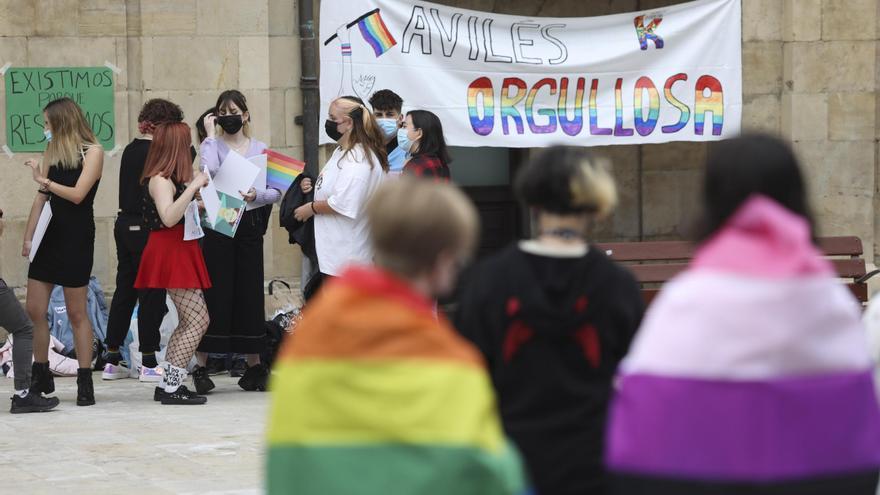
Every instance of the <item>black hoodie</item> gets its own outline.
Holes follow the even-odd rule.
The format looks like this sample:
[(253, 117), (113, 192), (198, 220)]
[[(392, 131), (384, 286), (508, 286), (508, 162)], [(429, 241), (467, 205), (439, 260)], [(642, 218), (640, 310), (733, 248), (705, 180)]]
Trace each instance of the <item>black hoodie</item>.
[(640, 323), (644, 307), (638, 284), (628, 271), (610, 260), (599, 250), (591, 249), (583, 256), (567, 257), (527, 252), (515, 244), (482, 262), (468, 275), (456, 317), (456, 325), (460, 332), (475, 343), (486, 357), (497, 394), (505, 429), (524, 455), (538, 495), (591, 494), (604, 493), (605, 482), (602, 464), (605, 419), (616, 368), (625, 354)]

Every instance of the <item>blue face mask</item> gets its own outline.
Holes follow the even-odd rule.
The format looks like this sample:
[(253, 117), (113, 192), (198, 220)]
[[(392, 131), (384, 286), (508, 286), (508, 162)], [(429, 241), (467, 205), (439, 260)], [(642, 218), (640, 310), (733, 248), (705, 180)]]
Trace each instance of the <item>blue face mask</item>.
[(398, 121), (394, 119), (381, 118), (376, 120), (383, 133), (386, 139), (393, 137), (397, 133), (398, 129)]
[(52, 134), (51, 130), (45, 128), (43, 132), (47, 142), (51, 141), (52, 139)]
[(407, 134), (407, 129), (402, 128), (397, 131), (398, 146), (402, 149), (408, 154), (410, 153), (410, 148), (412, 143), (409, 140)]

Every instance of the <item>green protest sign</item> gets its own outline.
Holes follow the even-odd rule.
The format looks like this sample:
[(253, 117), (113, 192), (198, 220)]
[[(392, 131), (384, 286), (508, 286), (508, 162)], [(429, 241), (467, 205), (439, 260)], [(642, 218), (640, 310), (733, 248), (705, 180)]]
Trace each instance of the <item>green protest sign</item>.
[(40, 68), (9, 68), (5, 74), (6, 98), (6, 132), (7, 144), (13, 152), (41, 152), (45, 150), (46, 142), (43, 132), (43, 109), (50, 101), (64, 97), (70, 98), (81, 107), (97, 138), (106, 150), (113, 149), (115, 137), (114, 86), (112, 70), (105, 67), (66, 68)]

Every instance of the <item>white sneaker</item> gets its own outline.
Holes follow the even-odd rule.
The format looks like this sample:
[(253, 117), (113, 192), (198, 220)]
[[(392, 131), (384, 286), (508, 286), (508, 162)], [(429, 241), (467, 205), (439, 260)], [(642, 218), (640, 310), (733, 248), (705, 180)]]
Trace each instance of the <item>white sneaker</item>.
[(121, 361), (120, 364), (116, 365), (109, 363), (105, 364), (102, 374), (102, 380), (116, 380), (130, 377), (130, 372), (129, 367), (125, 366), (125, 362)]
[(162, 381), (164, 371), (161, 366), (157, 366), (156, 368), (152, 368), (141, 366), (139, 372), (139, 381), (147, 383), (157, 383)]

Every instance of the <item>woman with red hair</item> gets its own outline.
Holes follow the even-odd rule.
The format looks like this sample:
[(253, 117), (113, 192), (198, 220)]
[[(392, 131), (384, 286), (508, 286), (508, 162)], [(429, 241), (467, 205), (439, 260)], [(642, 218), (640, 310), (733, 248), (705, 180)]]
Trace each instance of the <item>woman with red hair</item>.
[(183, 123), (169, 123), (156, 127), (141, 181), (146, 191), (144, 205), (144, 221), (151, 231), (144, 251), (135, 285), (139, 289), (166, 289), (176, 307), (180, 322), (170, 338), (165, 355), (166, 362), (161, 386), (155, 389), (154, 399), (164, 404), (205, 404), (206, 398), (190, 391), (182, 384), (187, 375), (186, 367), (209, 324), (209, 317), (202, 291), (211, 285), (202, 253), (196, 240), (184, 240), (184, 216), (197, 191), (208, 183), (208, 176), (202, 172), (193, 173), (193, 160), (190, 153), (191, 135), (189, 126)]

